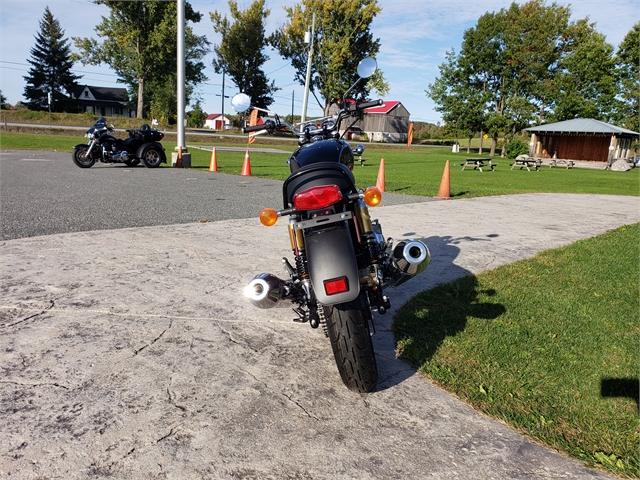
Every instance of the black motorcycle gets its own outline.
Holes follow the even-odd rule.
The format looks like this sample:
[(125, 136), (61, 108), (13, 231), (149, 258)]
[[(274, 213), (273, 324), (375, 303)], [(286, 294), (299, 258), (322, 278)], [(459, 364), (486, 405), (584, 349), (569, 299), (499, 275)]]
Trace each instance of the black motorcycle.
[[(356, 187), (353, 173), (354, 157), (351, 147), (338, 134), (341, 122), (350, 117), (359, 115), (364, 109), (381, 105), (383, 101), (361, 102), (346, 102), (346, 93), (335, 115), (305, 122), (298, 128), (280, 120), (277, 114), (265, 110), (271, 117), (261, 125), (244, 129), (245, 133), (293, 132), (299, 139), (299, 146), (289, 159), (291, 173), (283, 185), (283, 210), (264, 209), (260, 214), (261, 223), (266, 226), (274, 225), (279, 217), (289, 216), (289, 237), (294, 257), (293, 265), (284, 257), (282, 261), (290, 279), (283, 280), (270, 273), (259, 274), (246, 286), (245, 293), (251, 303), (260, 308), (269, 308), (284, 300), (291, 301), (298, 317), (294, 321), (308, 323), (313, 328), (322, 327), (331, 344), (338, 369), (344, 384), (350, 389), (361, 392), (371, 391), (377, 383), (378, 373), (371, 335), (374, 328), (372, 311), (384, 314), (390, 307), (389, 298), (382, 292), (385, 286), (396, 286), (424, 270), (430, 261), (428, 247), (418, 240), (404, 240), (394, 245), (393, 238), (384, 239), (379, 221), (370, 219), (368, 207), (378, 205), (382, 197), (380, 190), (374, 186), (362, 191)], [(358, 67), (359, 78), (347, 93), (362, 79), (370, 77), (378, 69), (374, 59), (364, 59)], [(250, 98), (242, 93), (235, 96), (232, 103), (237, 112), (250, 109)]]
[(86, 131), (85, 137), (89, 139), (88, 143), (75, 145), (72, 158), (75, 164), (81, 168), (90, 168), (98, 161), (105, 163), (124, 163), (129, 166), (136, 166), (142, 161), (146, 167), (151, 168), (159, 167), (161, 163), (166, 163), (166, 156), (164, 147), (158, 142), (164, 137), (163, 133), (147, 124), (143, 124), (140, 129), (128, 129), (129, 138), (122, 140), (110, 134), (114, 131), (113, 125), (107, 125), (105, 119), (100, 117), (95, 124)]

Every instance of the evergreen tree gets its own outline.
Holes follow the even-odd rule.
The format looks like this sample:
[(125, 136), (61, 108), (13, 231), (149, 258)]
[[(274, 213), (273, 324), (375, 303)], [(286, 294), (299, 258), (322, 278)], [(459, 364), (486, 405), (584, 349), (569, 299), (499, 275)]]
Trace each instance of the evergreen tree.
[(0, 108), (5, 109), (11, 108), (10, 107), (7, 102), (7, 98), (3, 95), (1, 89), (0, 92)]
[(30, 110), (45, 110), (49, 108), (48, 97), (51, 93), (51, 111), (69, 111), (73, 105), (72, 95), (78, 81), (81, 77), (70, 72), (73, 65), (69, 40), (64, 38), (64, 31), (47, 6), (40, 24), (40, 32), (35, 36), (36, 44), (31, 50), (31, 59), (26, 60), (32, 65), (27, 76), (22, 77), (27, 81), (23, 95), (28, 99), (27, 105)]

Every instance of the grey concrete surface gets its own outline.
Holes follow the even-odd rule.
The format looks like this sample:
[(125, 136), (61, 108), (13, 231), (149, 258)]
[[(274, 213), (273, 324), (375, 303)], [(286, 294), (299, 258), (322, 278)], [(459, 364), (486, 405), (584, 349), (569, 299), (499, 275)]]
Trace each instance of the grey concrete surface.
[(252, 218), (52, 235), (1, 241), (0, 362), (0, 478), (39, 479), (51, 478), (186, 479), (453, 479), (603, 479), (611, 477), (532, 442), (505, 425), (485, 417), (428, 382), (395, 357), (391, 323), (395, 309), (417, 292), (462, 275), (472, 274), (640, 220), (639, 198), (587, 195), (531, 194), (387, 206), (371, 211), (381, 222), (386, 236), (423, 239), (431, 249), (433, 262), (426, 272), (389, 293), (394, 310), (378, 318), (374, 341), (381, 379), (377, 391), (363, 396), (344, 389), (332, 359), (331, 347), (320, 331), (292, 322), (293, 313), (286, 307), (258, 311), (241, 298), (244, 285), (258, 272), (281, 273), (280, 258), (289, 255), (285, 221), (267, 229)]

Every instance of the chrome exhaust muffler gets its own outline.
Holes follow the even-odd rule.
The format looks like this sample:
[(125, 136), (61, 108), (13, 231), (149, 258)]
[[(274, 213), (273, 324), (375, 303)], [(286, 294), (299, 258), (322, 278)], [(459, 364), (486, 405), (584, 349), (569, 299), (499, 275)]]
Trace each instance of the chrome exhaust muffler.
[(244, 290), (244, 294), (253, 305), (259, 308), (266, 309), (273, 307), (288, 294), (288, 288), (284, 281), (269, 273), (262, 273), (253, 278)]
[(398, 286), (418, 274), (422, 272), (428, 267), (430, 260), (430, 254), (428, 248), (423, 242), (417, 240), (410, 239), (399, 242), (392, 250), (390, 256), (390, 264), (384, 276), (384, 285), (392, 287)]

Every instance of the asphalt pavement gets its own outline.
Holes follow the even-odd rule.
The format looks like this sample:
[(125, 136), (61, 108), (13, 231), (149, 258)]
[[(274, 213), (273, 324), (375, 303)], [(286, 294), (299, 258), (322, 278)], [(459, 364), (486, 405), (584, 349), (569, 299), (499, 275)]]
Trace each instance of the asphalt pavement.
[[(3, 211), (0, 226), (0, 239), (4, 240), (61, 233), (212, 221), (245, 218), (257, 218), (261, 209), (268, 207), (282, 208), (283, 202), (281, 190), (282, 182), (260, 178), (209, 172), (201, 170), (163, 168), (149, 169), (143, 166), (129, 167), (124, 164), (109, 164), (99, 163), (88, 169), (81, 169), (73, 163), (70, 152), (4, 151), (0, 154), (0, 203)], [(386, 195), (385, 204), (409, 203), (426, 200), (421, 197), (398, 195)], [(283, 166), (288, 156), (283, 152)]]
[[(54, 183), (75, 200), (45, 228), (43, 218), (58, 211), (49, 202), (64, 208), (45, 179), (64, 159), (48, 154), (2, 152), (0, 156), (3, 233), (13, 239), (1, 241), (0, 362), (0, 478), (245, 479), (550, 479), (569, 478), (606, 479), (611, 477), (535, 443), (510, 428), (480, 414), (427, 381), (395, 356), (391, 322), (396, 309), (418, 292), (463, 275), (471, 275), (640, 220), (640, 199), (620, 196), (532, 194), (443, 201), (425, 201), (391, 204), (372, 210), (372, 217), (380, 219), (385, 237), (423, 239), (433, 253), (430, 268), (397, 289), (389, 289), (392, 311), (376, 318), (375, 347), (381, 380), (375, 392), (361, 396), (345, 389), (340, 380), (327, 339), (318, 331), (291, 321), (294, 315), (287, 307), (259, 311), (242, 298), (242, 289), (254, 275), (267, 270), (282, 275), (280, 257), (290, 255), (285, 221), (266, 229), (253, 216), (270, 199), (279, 200), (279, 182), (203, 172), (102, 167), (60, 175)], [(141, 221), (153, 214), (156, 222), (111, 227), (100, 224), (114, 216)], [(4, 206), (9, 195), (37, 201), (30, 207)], [(102, 214), (83, 205), (98, 203), (111, 213), (85, 223), (81, 217)], [(181, 208), (206, 208), (181, 217), (169, 204), (187, 198)], [(144, 212), (121, 217), (113, 203)], [(20, 222), (39, 224), (38, 230), (21, 230)], [(20, 232), (49, 230), (49, 235), (31, 236)], [(158, 197), (173, 193), (156, 211)], [(163, 211), (181, 220), (167, 224)], [(201, 192), (197, 196), (182, 190), (189, 186)], [(78, 216), (64, 227), (64, 215)], [(5, 211), (11, 212), (11, 220), (4, 226)], [(119, 199), (104, 198), (120, 191)]]

